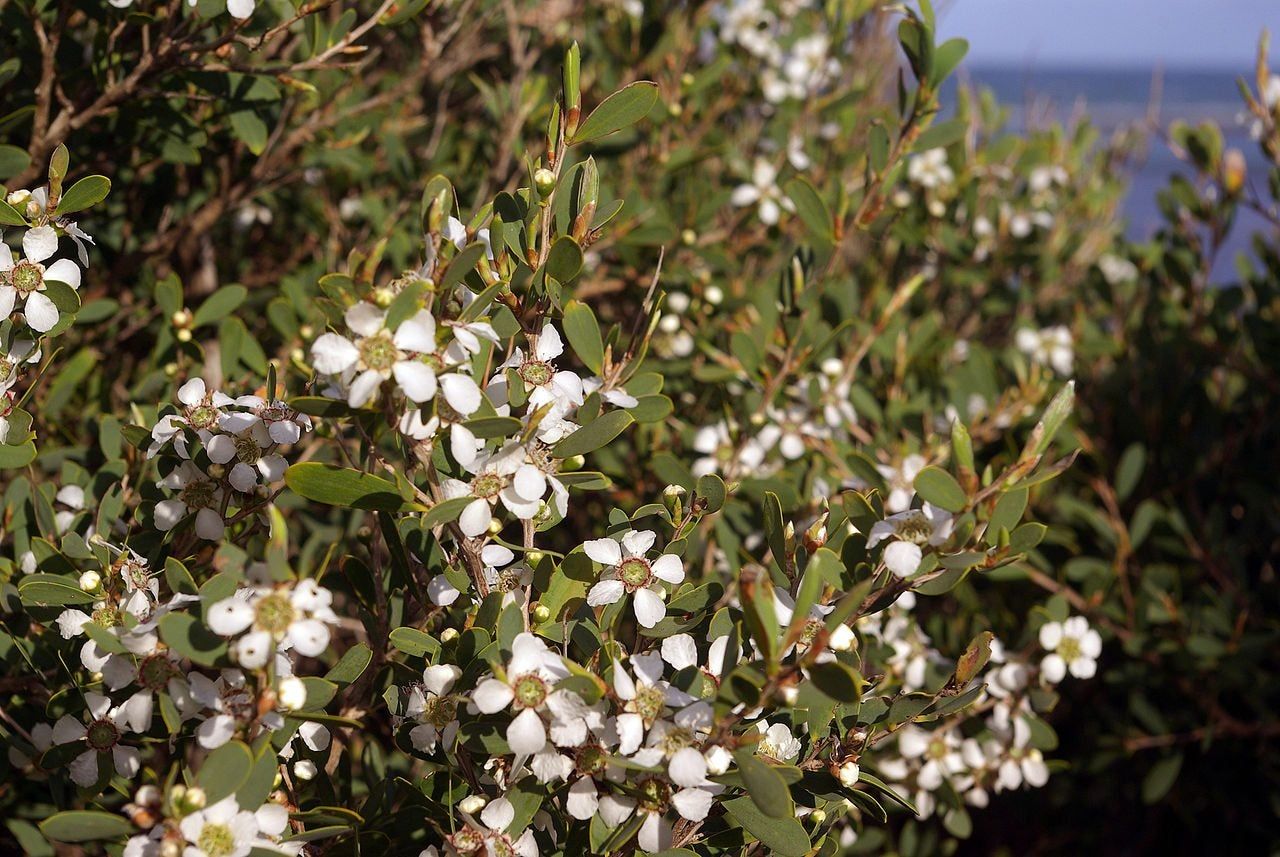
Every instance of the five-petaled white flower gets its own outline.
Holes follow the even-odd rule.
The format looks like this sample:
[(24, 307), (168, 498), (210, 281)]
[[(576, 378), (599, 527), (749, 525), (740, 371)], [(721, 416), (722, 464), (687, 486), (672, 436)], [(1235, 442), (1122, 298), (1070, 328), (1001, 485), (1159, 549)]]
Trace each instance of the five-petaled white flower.
[(1073, 616), (1061, 622), (1048, 622), (1039, 629), (1039, 640), (1042, 647), (1050, 653), (1041, 661), (1041, 674), (1051, 683), (1061, 682), (1069, 671), (1075, 678), (1088, 679), (1096, 673), (1096, 660), (1102, 649), (1102, 640), (1097, 631), (1090, 628), (1088, 621), (1082, 616)]
[(630, 530), (618, 538), (603, 538), (586, 542), (582, 548), (588, 557), (606, 567), (588, 593), (587, 600), (592, 607), (615, 603), (626, 594), (632, 594), (632, 606), (637, 620), (642, 627), (652, 628), (666, 616), (663, 582), (675, 585), (683, 581), (684, 571), (682, 561), (673, 554), (664, 554), (651, 562), (645, 557), (657, 538), (654, 532)]
[(555, 683), (570, 675), (559, 655), (549, 649), (541, 639), (528, 632), (518, 634), (512, 645), (512, 657), (505, 669), (505, 679), (490, 677), (481, 681), (472, 694), (472, 702), (481, 713), (492, 714), (509, 707), (518, 713), (507, 728), (506, 737), (512, 752), (518, 755), (531, 755), (541, 751), (547, 742), (547, 728), (540, 713), (546, 711), (554, 718), (561, 712), (583, 706), (581, 699), (569, 691), (555, 689)]
[(61, 259), (46, 267), (43, 263), (58, 251), (58, 235), (52, 226), (45, 225), (30, 229), (23, 235), (22, 244), (24, 258), (16, 263), (9, 245), (0, 242), (0, 319), (7, 318), (21, 299), (28, 326), (41, 334), (50, 330), (58, 323), (60, 315), (53, 301), (45, 294), (47, 281), (62, 282), (77, 290), (81, 280), (79, 268), (71, 260)]

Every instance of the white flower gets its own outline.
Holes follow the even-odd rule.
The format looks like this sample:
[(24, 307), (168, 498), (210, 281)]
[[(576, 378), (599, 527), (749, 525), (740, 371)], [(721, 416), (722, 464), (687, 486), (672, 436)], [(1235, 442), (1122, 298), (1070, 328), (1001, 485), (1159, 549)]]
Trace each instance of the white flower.
[(555, 683), (570, 674), (559, 656), (550, 650), (541, 639), (527, 632), (518, 635), (512, 645), (512, 657), (506, 668), (506, 679), (491, 677), (481, 681), (471, 696), (474, 704), (481, 713), (492, 714), (509, 707), (518, 713), (507, 728), (506, 737), (511, 750), (518, 755), (531, 755), (542, 750), (547, 742), (547, 729), (540, 712), (549, 712), (554, 718), (581, 703), (576, 694), (554, 689)]
[[(926, 502), (921, 509), (912, 509), (894, 514), (873, 525), (867, 537), (867, 548), (873, 548), (887, 538), (905, 542), (917, 547), (942, 545), (950, 537), (954, 522), (951, 514)], [(900, 555), (894, 561), (903, 564), (908, 557)]]
[(166, 532), (172, 529), (190, 514), (195, 512), (195, 529), (198, 537), (212, 541), (221, 540), (225, 529), (225, 524), (221, 510), (223, 491), (219, 483), (204, 473), (191, 461), (184, 461), (158, 484), (163, 487), (178, 491), (178, 497), (157, 502), (154, 512), (155, 524), (159, 530)]
[(432, 754), (442, 739), (446, 746), (451, 745), (458, 729), (458, 722), (456, 718), (457, 700), (449, 694), (454, 684), (461, 675), (461, 671), (457, 666), (446, 664), (428, 666), (424, 671), (422, 685), (411, 688), (404, 714), (406, 718), (421, 721), (410, 731), (410, 740), (416, 750)]
[(273, 803), (265, 804), (255, 812), (243, 810), (232, 795), (223, 799), (210, 806), (184, 816), (179, 825), (182, 834), (188, 844), (183, 851), (183, 857), (246, 857), (256, 846), (277, 851), (281, 847), (273, 840), (284, 832), (288, 823), (288, 812), (283, 806)]
[(7, 318), (21, 299), (28, 325), (40, 334), (49, 331), (59, 322), (59, 311), (51, 299), (44, 294), (47, 281), (61, 282), (77, 290), (80, 284), (80, 272), (75, 263), (65, 259), (58, 260), (47, 267), (42, 263), (56, 253), (58, 248), (58, 237), (54, 227), (46, 225), (30, 229), (23, 235), (22, 244), (24, 258), (16, 263), (9, 245), (0, 242), (0, 319)]
[(224, 409), (235, 402), (231, 397), (217, 391), (208, 391), (204, 380), (198, 377), (186, 381), (178, 391), (178, 400), (185, 407), (181, 414), (165, 415), (152, 430), (152, 443), (147, 452), (147, 458), (154, 457), (171, 439), (174, 443), (174, 450), (183, 458), (189, 458), (186, 436), (181, 432), (185, 426), (196, 432), (203, 444), (207, 444), (215, 431), (223, 422), (226, 417)]
[(446, 499), (465, 497), (475, 498), (463, 510), (458, 520), (460, 529), (468, 537), (474, 538), (486, 532), (493, 518), (493, 509), (499, 502), (520, 520), (530, 520), (538, 513), (546, 484), (545, 476), (540, 469), (526, 461), (525, 447), (517, 442), (512, 442), (495, 451), (476, 455), (472, 461), (460, 461), (466, 470), (475, 475), (469, 484), (456, 479), (445, 479), (441, 486)]
[[(218, 434), (210, 438), (206, 445), (206, 451), (210, 460), (215, 464), (226, 465), (235, 462), (227, 474), (227, 480), (235, 490), (244, 493), (251, 492), (258, 487), (260, 478), (265, 485), (282, 480), (287, 466), (286, 458), (276, 453), (268, 453), (261, 444), (256, 432), (250, 428), (238, 434)], [(267, 436), (268, 446), (274, 444)], [(265, 427), (261, 430), (266, 433)]]
[(312, 359), (318, 373), (341, 378), (349, 406), (359, 408), (374, 400), (383, 383), (394, 377), (399, 388), (410, 401), (420, 403), (432, 400), (441, 388), (449, 406), (464, 416), (474, 412), (481, 404), (481, 393), (474, 380), (465, 375), (453, 372), (440, 376), (451, 364), (439, 350), (434, 317), (425, 309), (398, 325), (394, 332), (385, 327), (387, 312), (368, 302), (359, 302), (345, 312), (346, 325), (357, 337), (353, 340), (336, 333), (324, 333), (312, 344)]
[[(547, 322), (542, 326), (531, 355), (517, 347), (513, 352), (511, 358), (501, 365), (503, 369), (514, 369), (528, 392), (529, 411), (535, 411), (549, 403), (552, 407), (552, 413), (562, 416), (583, 404), (585, 395), (583, 381), (575, 372), (557, 369), (554, 360), (564, 352), (564, 345), (560, 335), (551, 323)], [(495, 378), (495, 395), (501, 396), (505, 388), (504, 378)]]
[(633, 754), (640, 748), (647, 730), (654, 727), (675, 710), (675, 723), (691, 730), (703, 713), (693, 697), (663, 679), (663, 658), (656, 652), (630, 656), (628, 663), (634, 674), (634, 679), (616, 660), (613, 665), (612, 682), (615, 694), (623, 703), (624, 712), (617, 716), (615, 726), (619, 739), (619, 752), (624, 756)]
[(637, 620), (642, 627), (652, 628), (666, 616), (663, 582), (675, 585), (684, 580), (684, 569), (679, 557), (666, 553), (651, 562), (645, 556), (656, 540), (654, 532), (630, 530), (618, 538), (605, 538), (585, 542), (583, 549), (587, 556), (606, 567), (587, 595), (587, 601), (592, 607), (615, 603), (626, 594), (632, 595), (632, 606)]
[(55, 746), (83, 741), (88, 748), (70, 763), (69, 769), (72, 780), (82, 787), (90, 787), (99, 779), (99, 756), (109, 756), (117, 774), (129, 780), (138, 773), (140, 766), (139, 750), (119, 743), (126, 732), (135, 731), (131, 725), (138, 720), (131, 711), (140, 704), (132, 699), (121, 705), (113, 707), (109, 698), (95, 692), (85, 692), (87, 716), (83, 723), (70, 715), (63, 715), (53, 727), (52, 738)]
[(1024, 328), (1017, 331), (1016, 342), (1018, 349), (1029, 356), (1035, 363), (1052, 367), (1058, 374), (1066, 376), (1072, 374), (1074, 362), (1073, 340), (1069, 327), (1058, 325), (1036, 331)]
[(905, 457), (899, 466), (877, 465), (877, 469), (884, 478), (889, 489), (889, 495), (884, 500), (884, 509), (890, 513), (901, 512), (909, 508), (914, 492), (914, 479), (927, 464), (926, 458), (917, 454), (910, 454)]
[(951, 730), (928, 732), (914, 726), (908, 726), (900, 732), (898, 745), (900, 753), (907, 759), (921, 759), (921, 767), (917, 776), (917, 785), (928, 791), (936, 791), (947, 778), (964, 770), (965, 765), (960, 752), (960, 738)]
[(1040, 627), (1039, 638), (1041, 646), (1050, 653), (1041, 661), (1041, 673), (1049, 683), (1057, 683), (1063, 680), (1068, 672), (1074, 677), (1083, 679), (1092, 678), (1096, 671), (1096, 660), (1102, 649), (1101, 637), (1096, 630), (1091, 629), (1087, 620), (1082, 616), (1073, 616), (1062, 622), (1049, 622)]
[(5, 393), (15, 385), (20, 376), (22, 365), (36, 363), (40, 360), (41, 354), (33, 341), (20, 339), (14, 341), (7, 352), (0, 346), (0, 394)]
[(769, 724), (765, 719), (756, 723), (756, 727), (764, 736), (757, 745), (756, 749), (757, 753), (780, 762), (790, 762), (798, 757), (801, 750), (801, 743), (794, 735), (791, 728), (781, 723)]
[(338, 620), (331, 608), (332, 594), (308, 578), (291, 587), (244, 589), (209, 606), (207, 621), (210, 628), (217, 634), (230, 637), (248, 631), (234, 643), (233, 649), (241, 666), (255, 669), (264, 666), (277, 647), (285, 649), (291, 648), (303, 656), (316, 657), (327, 649), (330, 638), (329, 626)]
[(908, 164), (908, 179), (913, 182), (923, 187), (932, 189), (951, 184), (954, 180), (954, 174), (948, 163), (946, 150), (942, 148), (934, 148), (913, 156)]
[(765, 158), (756, 158), (753, 165), (751, 182), (739, 185), (733, 192), (729, 201), (735, 206), (740, 207), (757, 204), (761, 221), (767, 225), (773, 225), (777, 223), (783, 210), (790, 212), (794, 211), (794, 203), (783, 194), (777, 183), (777, 169)]

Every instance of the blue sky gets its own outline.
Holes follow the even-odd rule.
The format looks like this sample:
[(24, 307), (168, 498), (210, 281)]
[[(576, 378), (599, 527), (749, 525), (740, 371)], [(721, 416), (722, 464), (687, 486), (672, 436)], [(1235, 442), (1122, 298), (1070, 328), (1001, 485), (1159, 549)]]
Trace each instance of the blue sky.
[(1272, 32), (1273, 57), (1280, 57), (1280, 0), (935, 0), (942, 37), (963, 36), (971, 42), (969, 62), (1024, 65), (1061, 65), (1124, 66), (1161, 64), (1169, 67), (1248, 68), (1255, 56), (1258, 35), (1265, 26)]

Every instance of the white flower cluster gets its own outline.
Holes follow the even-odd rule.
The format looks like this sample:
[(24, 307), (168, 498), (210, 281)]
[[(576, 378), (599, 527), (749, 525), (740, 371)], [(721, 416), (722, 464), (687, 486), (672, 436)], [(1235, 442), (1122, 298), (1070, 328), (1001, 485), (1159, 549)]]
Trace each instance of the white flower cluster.
[(177, 391), (181, 411), (163, 416), (151, 431), (152, 442), (146, 453), (149, 458), (165, 453), (164, 463), (171, 468), (158, 485), (177, 494), (156, 504), (154, 518), (157, 529), (167, 532), (194, 515), (195, 533), (204, 540), (221, 540), (228, 520), (247, 514), (270, 498), (271, 486), (282, 479), (287, 463), (278, 449), (298, 442), (304, 432), (311, 431), (311, 420), (282, 401), (249, 394), (235, 398), (209, 389), (201, 378), (193, 378)]
[(800, 4), (787, 2), (775, 11), (763, 0), (726, 0), (713, 7), (712, 16), (718, 27), (713, 37), (723, 43), (739, 47), (759, 64), (759, 83), (767, 101), (775, 105), (788, 100), (803, 100), (824, 92), (840, 74), (841, 66), (834, 54), (833, 37), (821, 23), (810, 32), (800, 33), (794, 25)]

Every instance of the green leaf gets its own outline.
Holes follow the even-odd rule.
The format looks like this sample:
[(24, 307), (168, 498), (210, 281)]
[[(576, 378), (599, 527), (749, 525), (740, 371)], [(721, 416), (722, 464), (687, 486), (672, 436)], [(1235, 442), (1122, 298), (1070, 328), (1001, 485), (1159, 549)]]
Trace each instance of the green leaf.
[(1026, 508), (1028, 500), (1028, 491), (1024, 488), (1016, 488), (1002, 494), (995, 506), (988, 522), (987, 538), (988, 544), (994, 545), (1001, 529), (1007, 530), (1011, 532), (1016, 528)]
[[(0, 144), (0, 179), (8, 178), (16, 175), (27, 169), (31, 162), (31, 158), (26, 151), (16, 146), (7, 144)], [(23, 225), (20, 223), (14, 223), (8, 225)]]
[(575, 353), (584, 364), (598, 375), (603, 369), (604, 349), (599, 324), (594, 313), (588, 305), (572, 299), (564, 308), (563, 327), (566, 336)]
[(945, 148), (963, 139), (968, 130), (968, 121), (962, 118), (957, 118), (935, 124), (930, 127), (920, 134), (916, 141), (914, 148), (917, 153), (937, 148)]
[(1046, 452), (1054, 437), (1074, 408), (1074, 381), (1069, 381), (1050, 403), (1040, 421), (1033, 430), (1024, 452), (1024, 456), (1039, 457)]
[(1115, 483), (1115, 491), (1118, 499), (1122, 501), (1129, 497), (1140, 480), (1146, 465), (1146, 448), (1140, 443), (1134, 443), (1128, 447), (1122, 455), (1116, 470)]
[(512, 437), (523, 429), (523, 423), (512, 417), (492, 416), (494, 417), (482, 417), (466, 421), (463, 425), (479, 439), (500, 438)]
[(813, 846), (804, 828), (794, 817), (780, 818), (765, 815), (749, 797), (743, 797), (724, 802), (725, 810), (735, 822), (770, 849), (771, 853), (785, 857), (805, 857)]
[(838, 661), (830, 661), (825, 663), (817, 664), (810, 668), (810, 675), (814, 684), (822, 693), (836, 702), (849, 703), (859, 701), (865, 681), (851, 668)]
[(570, 143), (575, 145), (603, 138), (636, 123), (650, 112), (658, 100), (658, 86), (649, 81), (637, 81), (610, 95), (580, 124)]
[(285, 480), (289, 488), (302, 497), (330, 505), (387, 512), (420, 511), (421, 507), (402, 498), (393, 483), (376, 476), (352, 469), (316, 462), (306, 462), (293, 465), (286, 471)]
[(568, 236), (561, 236), (553, 244), (548, 253), (545, 270), (548, 275), (561, 283), (568, 283), (578, 276), (582, 268), (584, 258), (582, 250), (574, 239)]
[(344, 654), (337, 664), (326, 673), (325, 678), (340, 685), (349, 685), (357, 680), (368, 666), (372, 659), (372, 650), (365, 643), (357, 643)]
[(239, 307), (247, 297), (248, 291), (243, 285), (229, 285), (219, 289), (207, 298), (195, 312), (192, 323), (195, 328), (216, 323)]
[(983, 631), (972, 640), (962, 655), (958, 660), (955, 672), (956, 684), (961, 687), (969, 683), (987, 663), (991, 654), (991, 643), (995, 635), (990, 631)]
[(244, 109), (230, 113), (230, 121), (232, 130), (235, 136), (244, 143), (254, 155), (261, 155), (265, 149), (269, 135), (269, 130), (265, 121), (252, 109)]
[(107, 177), (100, 175), (92, 175), (81, 179), (65, 192), (59, 201), (56, 211), (58, 215), (66, 215), (86, 209), (104, 200), (110, 192), (111, 182)]
[(22, 468), (33, 462), (37, 455), (36, 447), (30, 440), (21, 444), (13, 445), (0, 444), (0, 471)]
[(699, 477), (695, 485), (695, 494), (704, 501), (703, 513), (708, 514), (716, 513), (722, 509), (727, 499), (727, 488), (722, 478), (715, 474), (705, 474)]
[(196, 784), (205, 790), (209, 805), (236, 793), (250, 776), (256, 760), (253, 753), (247, 745), (237, 740), (233, 740), (212, 751), (200, 766), (196, 776)]
[(69, 576), (41, 573), (34, 573), (22, 577), (18, 583), (18, 592), (21, 600), (25, 605), (56, 606), (86, 604), (94, 603), (95, 597), (79, 589), (77, 580)]
[(1150, 805), (1157, 803), (1166, 796), (1176, 782), (1180, 772), (1184, 756), (1180, 753), (1176, 753), (1158, 760), (1144, 778), (1142, 784), (1142, 798), (1144, 803)]
[(586, 454), (605, 446), (635, 421), (626, 411), (610, 411), (577, 430), (554, 445), (551, 450), (554, 457), (563, 458)]
[(735, 753), (735, 760), (749, 795), (761, 812), (775, 818), (794, 818), (794, 806), (788, 786), (783, 777), (768, 764), (748, 750)]
[(464, 496), (438, 502), (431, 506), (422, 519), (421, 526), (425, 529), (431, 528), (456, 521), (466, 507), (475, 499), (469, 496)]
[(834, 230), (832, 214), (825, 201), (809, 181), (801, 177), (796, 177), (786, 183), (785, 188), (787, 194), (796, 206), (796, 213), (807, 228), (810, 234), (825, 246), (834, 243)]
[(105, 812), (88, 810), (73, 810), (58, 813), (39, 823), (40, 830), (50, 840), (67, 843), (75, 843), (117, 838), (127, 836), (135, 832), (135, 828), (124, 816)]
[(453, 258), (440, 278), (437, 288), (437, 292), (443, 292), (447, 289), (459, 283), (476, 268), (481, 258), (485, 256), (487, 251), (485, 245), (481, 242), (477, 241), (465, 247)]
[(168, 613), (158, 621), (158, 630), (163, 641), (178, 654), (188, 658), (198, 664), (212, 667), (227, 656), (227, 645), (224, 639), (215, 634), (195, 617), (185, 613)]
[(921, 470), (914, 480), (915, 491), (926, 501), (947, 511), (955, 513), (963, 511), (967, 505), (967, 498), (965, 492), (951, 474), (936, 465), (931, 465)]
[(0, 199), (0, 226), (17, 226), (24, 227), (28, 225), (26, 220), (19, 211), (12, 207), (6, 200)]
[(400, 627), (391, 631), (389, 635), (389, 641), (397, 650), (412, 656), (436, 655), (440, 650), (440, 644), (435, 638), (423, 631), (409, 627)]

